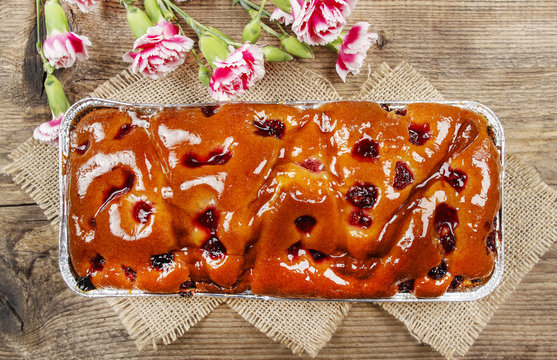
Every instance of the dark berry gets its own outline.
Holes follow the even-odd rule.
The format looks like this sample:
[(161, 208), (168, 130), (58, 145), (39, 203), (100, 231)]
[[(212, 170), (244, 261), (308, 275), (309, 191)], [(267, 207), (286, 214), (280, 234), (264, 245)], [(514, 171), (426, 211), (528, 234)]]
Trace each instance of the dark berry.
[(209, 256), (214, 260), (222, 258), (226, 253), (226, 249), (224, 245), (216, 236), (212, 236), (203, 244), (202, 249), (209, 253)]
[(450, 284), (448, 289), (451, 291), (453, 291), (457, 289), (460, 286), (464, 279), (463, 276), (459, 275), (457, 275), (452, 279), (451, 284)]
[(110, 190), (105, 191), (104, 198), (104, 203), (105, 203), (117, 197), (125, 194), (131, 190), (133, 186), (135, 178), (134, 174), (130, 172), (127, 172), (126, 177), (126, 178), (123, 185), (118, 187), (114, 186), (109, 189)]
[(85, 277), (79, 277), (77, 280), (77, 286), (80, 290), (84, 291), (88, 291), (96, 289), (95, 288), (90, 279), (89, 275)]
[(395, 167), (395, 175), (393, 183), (393, 187), (397, 190), (401, 190), (403, 189), (414, 181), (414, 177), (407, 164), (398, 160)]
[[(405, 108), (401, 109), (395, 109), (394, 113), (401, 116), (405, 116), (407, 113), (407, 109)], [(380, 104), (381, 108), (388, 112), (392, 111), (392, 110), (388, 105), (384, 104)]]
[(315, 225), (316, 225), (316, 219), (313, 217), (308, 215), (304, 215), (299, 217), (294, 221), (295, 225), (300, 232), (306, 233), (310, 233)]
[(125, 277), (131, 282), (134, 282), (137, 276), (136, 272), (132, 269), (123, 265), (122, 264), (122, 269), (124, 272)]
[(435, 280), (439, 280), (443, 278), (445, 276), (448, 269), (447, 265), (445, 261), (442, 261), (439, 265), (431, 269), (428, 273), (428, 275), (431, 279)]
[(415, 145), (420, 146), (426, 143), (430, 139), (431, 135), (430, 127), (428, 123), (422, 124), (411, 123), (408, 129), (409, 133), (409, 141)]
[(483, 282), (483, 279), (472, 279), (471, 282), (473, 284), (479, 284)]
[(298, 164), (301, 166), (305, 168), (311, 172), (315, 173), (323, 170), (323, 163), (316, 159), (307, 159), (303, 162)]
[(295, 257), (299, 255), (299, 251), (301, 248), (301, 242), (299, 241), (290, 246), (287, 250), (287, 253)]
[(216, 232), (218, 225), (219, 214), (215, 208), (210, 208), (206, 210), (203, 213), (199, 214), (195, 220), (199, 225), (207, 229), (212, 233), (216, 233)]
[(434, 218), (434, 227), (437, 232), (440, 233), (445, 225), (453, 229), (458, 225), (458, 214), (456, 209), (452, 207), (445, 203), (440, 203), (436, 208)]
[(88, 139), (85, 142), (76, 147), (75, 151), (80, 155), (83, 155), (88, 149), (90, 144)]
[(494, 252), (496, 251), (496, 239), (497, 235), (496, 231), (493, 231), (489, 233), (486, 239), (486, 246), (489, 251)]
[(350, 216), (350, 224), (356, 226), (366, 229), (370, 227), (372, 223), (372, 220), (370, 216), (367, 216), (363, 210), (356, 210), (358, 211), (353, 211)]
[(144, 201), (138, 201), (134, 206), (132, 211), (133, 213), (133, 218), (140, 223), (146, 223), (148, 222), (150, 217), (154, 212), (152, 206), (148, 203)]
[(415, 279), (410, 279), (409, 280), (403, 281), (398, 284), (398, 288), (399, 292), (403, 293), (407, 293), (411, 292), (414, 288)]
[(215, 114), (219, 108), (219, 105), (204, 105), (206, 106), (201, 106), (201, 111), (205, 117), (209, 117)]
[(188, 280), (184, 282), (180, 285), (180, 290), (183, 290), (196, 289), (196, 287), (195, 282), (191, 280)]
[(191, 152), (188, 152), (183, 158), (183, 164), (188, 167), (192, 168), (196, 168), (201, 166), (204, 165), (204, 161), (197, 155)]
[(221, 165), (225, 164), (229, 161), (232, 156), (232, 152), (226, 151), (222, 149), (215, 149), (210, 152), (209, 155), (208, 160), (204, 163), (207, 165)]
[(444, 176), (444, 180), (446, 181), (454, 188), (459, 192), (463, 190), (466, 184), (467, 180), (467, 176), (462, 170), (449, 168), (448, 176), (446, 173)]
[(327, 255), (322, 252), (313, 249), (309, 249), (309, 252), (314, 260), (314, 261), (319, 262), (327, 258)]
[(118, 132), (114, 138), (115, 139), (120, 139), (122, 138), (130, 132), (131, 132), (131, 130), (137, 127), (131, 124), (125, 124), (123, 125), (122, 125), (118, 131)]
[(376, 202), (378, 196), (378, 192), (377, 187), (372, 184), (368, 183), (363, 183), (357, 182), (347, 191), (346, 197), (353, 205), (359, 208), (370, 208), (374, 206)]
[(102, 270), (105, 264), (105, 260), (104, 257), (99, 254), (97, 254), (97, 256), (91, 259), (90, 258), (91, 264), (91, 266), (88, 273), (91, 274)]
[(95, 226), (96, 228), (96, 220), (93, 216), (93, 218), (90, 218), (89, 222), (90, 226), (94, 228)]
[(452, 252), (455, 248), (456, 244), (456, 240), (455, 236), (451, 227), (447, 225), (445, 225), (441, 228), (440, 235), (440, 243), (442, 246), (445, 252), (445, 254), (448, 254)]
[(151, 266), (156, 269), (159, 270), (163, 269), (166, 265), (170, 264), (174, 259), (174, 255), (173, 251), (168, 253), (155, 255), (151, 256), (150, 260), (151, 262)]
[(362, 161), (368, 161), (375, 160), (379, 155), (379, 144), (376, 142), (368, 138), (363, 138), (356, 142), (352, 149), (352, 155), (356, 157)]
[(257, 134), (266, 137), (274, 137), (278, 139), (282, 138), (285, 132), (285, 126), (283, 122), (279, 120), (268, 119), (262, 120), (258, 120), (253, 121), (253, 125), (258, 129), (254, 132)]

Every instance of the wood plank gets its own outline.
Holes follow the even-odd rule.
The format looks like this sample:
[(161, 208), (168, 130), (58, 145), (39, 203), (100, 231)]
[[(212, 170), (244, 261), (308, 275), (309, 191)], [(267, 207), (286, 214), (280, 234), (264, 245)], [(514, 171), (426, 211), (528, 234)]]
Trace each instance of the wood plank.
[[(366, 20), (386, 38), (383, 49), (370, 52), (368, 61), (371, 71), (384, 61), (394, 66), (405, 58), (449, 99), (474, 99), (491, 107), (503, 121), (506, 130), (508, 150), (529, 162), (552, 187), (557, 188), (557, 111), (551, 102), (557, 95), (557, 2), (550, 0), (530, 1), (494, 0), (488, 1), (360, 0), (348, 23)], [(56, 258), (56, 234), (50, 230), (41, 210), (3, 174), (0, 181), (0, 359), (27, 358), (189, 358), (296, 359), (289, 350), (266, 337), (225, 306), (219, 307), (189, 333), (170, 345), (138, 352), (118, 318), (103, 300), (89, 300), (78, 297), (66, 289), (58, 273)], [(467, 355), (466, 359), (516, 358), (557, 359), (557, 248), (555, 244), (496, 314)], [(33, 55), (33, 42), (21, 41), (32, 37), (34, 3), (5, 0), (0, 8), (0, 95), (4, 118), (0, 125), (0, 168), (8, 163), (6, 156), (15, 146), (28, 138), (37, 124), (48, 119), (49, 115)], [(94, 44), (90, 51), (90, 60), (57, 72), (73, 102), (128, 66), (121, 59), (122, 54), (131, 48), (133, 40), (125, 19), (125, 12), (116, 0), (104, 1), (93, 13), (83, 14), (73, 8), (68, 14), (74, 30), (88, 36)], [(426, 345), (417, 344), (400, 323), (389, 315), (364, 304), (357, 304), (318, 358), (387, 358), (428, 359), (441, 357)], [(239, 8), (231, 8), (227, 0), (204, 1), (194, 0), (180, 5), (202, 22), (220, 27), (230, 34), (238, 35), (248, 16)], [(314, 61), (300, 61), (317, 73), (327, 77), (343, 97), (350, 97), (366, 78), (368, 68), (345, 84), (335, 74), (334, 58), (328, 50), (319, 48)]]

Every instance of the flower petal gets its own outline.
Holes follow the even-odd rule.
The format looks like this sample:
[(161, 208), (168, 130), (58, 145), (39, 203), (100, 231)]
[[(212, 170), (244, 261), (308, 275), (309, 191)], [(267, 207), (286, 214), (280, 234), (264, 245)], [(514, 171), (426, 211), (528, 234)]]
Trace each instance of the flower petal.
[(265, 71), (262, 49), (258, 46), (247, 42), (234, 51), (233, 47), (229, 56), (223, 61), (215, 61), (214, 63), (217, 68), (214, 71), (209, 84), (209, 92), (212, 97), (219, 101), (225, 101), (241, 95), (258, 80), (264, 77)]
[(194, 44), (193, 40), (185, 36), (179, 34), (179, 28), (170, 22), (162, 22), (148, 28), (147, 33), (134, 41), (134, 48), (133, 52), (126, 53), (123, 57), (124, 61), (132, 62), (131, 68), (134, 73), (141, 73), (150, 78), (156, 79), (171, 72), (184, 63), (187, 51), (190, 51)]
[(359, 73), (364, 60), (370, 47), (378, 41), (378, 35), (374, 33), (368, 33), (369, 24), (365, 22), (357, 22), (343, 38), (343, 42), (340, 47), (336, 65), (337, 73), (345, 83), (347, 74), (351, 73), (355, 75)]

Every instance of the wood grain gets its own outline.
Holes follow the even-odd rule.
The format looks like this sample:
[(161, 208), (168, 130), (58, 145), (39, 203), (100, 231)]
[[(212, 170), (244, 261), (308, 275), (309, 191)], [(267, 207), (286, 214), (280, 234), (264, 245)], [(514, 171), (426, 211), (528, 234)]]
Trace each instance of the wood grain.
[[(553, 103), (557, 95), (557, 3), (553, 1), (519, 1), (501, 0), (479, 1), (398, 1), (361, 0), (348, 22), (367, 21), (385, 37), (383, 49), (370, 51), (368, 61), (371, 71), (384, 61), (394, 66), (404, 58), (427, 78), (449, 99), (474, 99), (491, 107), (504, 123), (509, 151), (528, 161), (553, 188), (557, 188), (557, 110)], [(6, 175), (0, 175), (0, 359), (30, 358), (179, 358), (284, 359), (297, 358), (287, 349), (269, 339), (223, 304), (187, 334), (171, 345), (138, 352), (118, 318), (104, 301), (79, 298), (67, 289), (58, 273), (56, 231), (51, 229), (39, 208)], [(501, 307), (467, 355), (466, 359), (557, 359), (557, 246), (553, 246), (521, 284), (508, 302)], [(31, 135), (34, 127), (49, 117), (30, 40), (35, 25), (33, 2), (3, 0), (0, 4), (0, 96), (4, 117), (0, 124), (0, 168), (8, 163), (7, 154)], [(90, 51), (90, 60), (57, 72), (72, 102), (81, 98), (127, 66), (121, 59), (122, 54), (130, 49), (133, 41), (123, 10), (115, 0), (103, 2), (93, 13), (83, 14), (75, 8), (68, 8), (68, 15), (74, 31), (88, 36), (94, 44)], [(319, 356), (323, 358), (383, 358), (432, 359), (441, 357), (427, 346), (418, 344), (398, 321), (371, 305), (357, 304)], [(190, 14), (209, 25), (218, 26), (230, 34), (239, 34), (248, 16), (224, 0), (183, 2)], [(317, 73), (327, 77), (344, 97), (350, 97), (365, 79), (368, 69), (343, 84), (335, 73), (333, 55), (325, 49), (316, 49), (316, 60), (300, 61)]]

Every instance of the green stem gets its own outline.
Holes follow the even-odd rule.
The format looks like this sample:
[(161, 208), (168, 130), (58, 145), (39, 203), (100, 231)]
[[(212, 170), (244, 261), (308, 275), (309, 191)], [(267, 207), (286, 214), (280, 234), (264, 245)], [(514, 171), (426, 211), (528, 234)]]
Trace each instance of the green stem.
[(261, 7), (257, 5), (249, 0), (239, 0), (236, 2), (238, 2), (242, 5), (246, 5), (242, 7), (248, 6), (251, 9), (260, 11), (259, 10), (261, 9), (262, 14), (263, 14), (267, 17), (271, 17), (271, 13), (263, 9), (262, 9), (264, 5), (264, 1)]
[(202, 30), (206, 30), (206, 27), (205, 27), (190, 16), (177, 6), (170, 1), (168, 0), (164, 0), (164, 2), (169, 8), (173, 10), (181, 16), (186, 22), (198, 35), (199, 37), (202, 33)]
[(204, 65), (194, 50), (192, 49), (191, 53), (192, 53), (197, 62), (199, 66), (204, 66)]
[[(265, 4), (266, 0), (264, 0), (261, 7), (257, 7), (257, 5), (248, 0), (238, 0), (241, 6), (249, 13), (250, 10), (259, 10), (258, 16), (264, 15), (270, 17), (271, 14), (267, 11), (262, 9)], [(266, 24), (261, 22), (263, 30), (272, 35), (280, 39), (283, 35), (279, 34)], [(289, 35), (283, 27), (276, 21), (274, 22), (284, 35)]]
[(215, 32), (208, 27), (200, 23), (192, 17), (185, 12), (180, 8), (169, 0), (164, 0), (165, 4), (172, 9), (185, 20), (188, 25), (196, 32), (198, 36), (202, 36), (204, 32), (206, 33), (208, 32), (224, 41), (226, 43), (233, 46), (238, 47), (242, 45), (242, 44), (232, 41)]
[(36, 48), (37, 52), (41, 58), (43, 66), (43, 70), (48, 74), (52, 74), (54, 72), (54, 68), (50, 64), (47, 58), (45, 57), (42, 45), (40, 29), (40, 10), (41, 0), (36, 0), (36, 19), (37, 23), (36, 25), (37, 33), (37, 37)]
[(275, 21), (275, 23), (280, 30), (281, 30), (284, 35), (289, 35), (285, 29), (283, 27), (278, 21)]
[(260, 6), (258, 11), (257, 18), (260, 19), (263, 11), (264, 11), (264, 7), (266, 2), (266, 0), (263, 0)]
[(40, 8), (41, 0), (36, 0), (36, 15), (37, 27), (36, 25), (37, 33), (37, 40), (38, 44), (41, 40), (40, 33)]
[(281, 39), (283, 35), (282, 35), (275, 31), (270, 27), (264, 23), (262, 22), (261, 21), (261, 25), (264, 30), (265, 31), (270, 34), (278, 38), (279, 39)]

